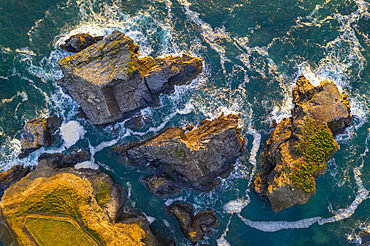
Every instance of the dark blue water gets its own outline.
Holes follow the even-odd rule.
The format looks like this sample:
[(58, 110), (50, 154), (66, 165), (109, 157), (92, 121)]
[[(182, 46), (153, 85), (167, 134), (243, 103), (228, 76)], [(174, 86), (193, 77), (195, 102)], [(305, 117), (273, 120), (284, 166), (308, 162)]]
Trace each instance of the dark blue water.
[[(181, 232), (175, 219), (164, 212), (163, 206), (177, 200), (190, 202), (198, 209), (214, 208), (220, 224), (203, 242), (213, 245), (344, 245), (359, 242), (359, 231), (370, 228), (368, 191), (370, 187), (369, 144), (369, 56), (370, 45), (369, 2), (362, 0), (245, 0), (235, 1), (213, 0), (150, 0), (104, 1), (98, 0), (76, 1), (27, 0), (12, 1), (0, 0), (0, 167), (5, 170), (16, 164), (36, 165), (37, 157), (44, 152), (67, 152), (78, 146), (89, 150), (93, 157), (92, 161), (113, 176), (116, 181), (123, 185), (133, 206), (153, 220), (152, 226), (181, 245), (190, 245)], [(142, 110), (149, 120), (137, 131), (126, 130), (121, 122), (101, 129), (76, 116), (78, 105), (54, 83), (62, 77), (56, 61), (69, 54), (57, 48), (59, 44), (74, 33), (109, 34), (114, 28), (122, 31), (140, 45), (140, 54), (156, 56), (168, 53), (188, 52), (204, 59), (205, 71), (189, 85), (177, 87), (174, 94), (161, 96), (161, 107)], [(341, 148), (329, 163), (327, 173), (317, 180), (317, 192), (306, 205), (291, 208), (276, 214), (251, 191), (250, 181), (255, 173), (273, 119), (280, 120), (289, 114), (291, 107), (291, 91), (298, 76), (303, 73), (316, 85), (323, 79), (333, 80), (341, 90), (348, 94), (355, 122), (344, 134), (337, 137)], [(161, 200), (150, 193), (139, 181), (148, 174), (132, 168), (112, 153), (110, 146), (146, 138), (169, 126), (196, 125), (205, 118), (214, 118), (222, 112), (240, 113), (242, 134), (249, 141), (235, 171), (209, 194), (186, 191), (170, 200)], [(26, 120), (55, 113), (64, 119), (63, 137), (55, 147), (40, 149), (21, 162), (16, 157), (20, 150), (19, 138)], [(229, 201), (239, 201), (241, 214), (229, 214)]]

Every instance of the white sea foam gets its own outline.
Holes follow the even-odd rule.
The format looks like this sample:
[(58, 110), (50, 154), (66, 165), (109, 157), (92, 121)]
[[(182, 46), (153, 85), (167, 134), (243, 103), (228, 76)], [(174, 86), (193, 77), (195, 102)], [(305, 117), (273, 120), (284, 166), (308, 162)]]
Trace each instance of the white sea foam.
[(224, 238), (222, 237), (216, 240), (217, 243), (217, 246), (231, 246), (231, 244)]
[(311, 226), (315, 223), (322, 219), (321, 217), (316, 217), (294, 221), (253, 221), (245, 218), (240, 215), (238, 215), (241, 220), (247, 225), (258, 230), (266, 232), (275, 232), (280, 230), (289, 229), (298, 229), (307, 228)]
[(65, 148), (69, 148), (75, 144), (77, 143), (77, 141), (83, 137), (85, 133), (85, 131), (81, 125), (76, 121), (70, 121), (67, 123), (62, 123), (62, 126), (60, 127), (60, 131), (63, 139)]
[(152, 224), (156, 219), (156, 218), (149, 216), (148, 215), (144, 213), (144, 215), (149, 223), (150, 224)]
[(74, 165), (74, 168), (77, 169), (88, 169), (99, 170), (99, 165), (96, 164), (91, 162), (92, 161), (83, 161), (85, 162), (78, 163)]

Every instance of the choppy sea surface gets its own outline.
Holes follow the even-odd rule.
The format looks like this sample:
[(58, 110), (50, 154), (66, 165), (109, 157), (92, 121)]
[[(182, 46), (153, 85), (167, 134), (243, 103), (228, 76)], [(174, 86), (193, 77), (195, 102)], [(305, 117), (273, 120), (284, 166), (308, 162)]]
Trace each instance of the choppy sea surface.
[[(369, 144), (370, 140), (369, 108), (370, 104), (369, 77), (370, 33), (368, 0), (134, 0), (75, 0), (22, 0), (14, 1), (0, 0), (0, 169), (5, 170), (16, 164), (36, 166), (38, 156), (45, 152), (68, 152), (77, 147), (90, 151), (92, 158), (91, 162), (110, 174), (119, 183), (125, 187), (130, 204), (147, 215), (153, 228), (176, 241), (177, 245), (191, 245), (183, 236), (174, 217), (169, 217), (162, 207), (177, 201), (189, 202), (198, 210), (213, 208), (220, 223), (202, 242), (212, 245), (354, 245), (360, 243), (359, 232), (370, 228), (370, 204), (369, 200), (370, 178)], [(88, 32), (94, 35), (107, 35), (117, 28), (139, 44), (141, 55), (159, 56), (163, 54), (186, 52), (204, 59), (204, 72), (189, 85), (176, 87), (175, 94), (160, 96), (162, 106), (141, 111), (148, 119), (140, 129), (133, 131), (125, 128), (122, 122), (99, 128), (76, 116), (78, 106), (55, 82), (63, 76), (56, 62), (69, 53), (58, 48), (59, 44), (72, 35), (81, 32)], [(258, 169), (261, 154), (273, 119), (278, 121), (288, 116), (292, 107), (291, 91), (299, 74), (304, 74), (316, 85), (323, 79), (332, 80), (349, 97), (354, 121), (344, 134), (336, 136), (341, 148), (329, 162), (327, 173), (317, 179), (317, 193), (304, 206), (296, 206), (275, 214), (266, 203), (258, 199), (251, 189), (251, 182)], [(110, 146), (144, 139), (170, 126), (197, 125), (203, 119), (217, 117), (222, 111), (239, 113), (243, 137), (248, 140), (244, 153), (236, 165), (235, 171), (213, 191), (207, 194), (184, 190), (179, 196), (163, 200), (152, 195), (139, 181), (148, 174), (131, 167), (113, 153)], [(62, 136), (56, 146), (41, 149), (22, 160), (17, 159), (20, 149), (20, 138), (25, 122), (33, 118), (56, 113), (63, 118)]]

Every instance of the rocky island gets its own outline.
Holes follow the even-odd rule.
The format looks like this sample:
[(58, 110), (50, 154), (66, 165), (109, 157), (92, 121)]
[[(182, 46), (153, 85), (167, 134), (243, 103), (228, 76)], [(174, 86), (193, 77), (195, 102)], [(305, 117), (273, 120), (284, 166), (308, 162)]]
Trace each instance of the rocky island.
[(260, 166), (260, 171), (254, 182), (253, 188), (258, 195), (266, 200), (271, 204), (273, 211), (278, 212), (282, 210), (293, 206), (297, 204), (303, 204), (309, 201), (310, 197), (316, 192), (316, 186), (315, 179), (326, 172), (326, 164), (333, 156), (339, 147), (334, 138), (335, 135), (344, 131), (347, 126), (352, 122), (352, 117), (350, 113), (350, 106), (345, 94), (341, 94), (336, 86), (333, 82), (322, 81), (319, 86), (313, 86), (302, 74), (298, 79), (296, 87), (293, 90), (293, 102), (295, 105), (290, 118), (285, 118), (275, 127), (266, 143)]
[(178, 55), (166, 55), (155, 58), (150, 56), (140, 57), (139, 46), (135, 44), (133, 40), (118, 31), (114, 31), (104, 39), (91, 37), (81, 34), (72, 37), (61, 47), (70, 51), (79, 51), (75, 54), (61, 59), (59, 65), (65, 77), (58, 82), (73, 98), (80, 106), (90, 121), (95, 124), (104, 124), (113, 122), (120, 119), (129, 117), (146, 107), (158, 105), (160, 94), (173, 92), (174, 86), (188, 83), (202, 71), (202, 60), (187, 54)]
[[(28, 168), (24, 169), (19, 167), (11, 169), (5, 176), (10, 176), (9, 172), (13, 173), (12, 177), (16, 177), (17, 182), (6, 189), (1, 201), (0, 206), (2, 213), (1, 233), (2, 239), (8, 245), (128, 245), (136, 246), (141, 245), (161, 245), (149, 228), (146, 217), (138, 214), (126, 205), (123, 187), (117, 184), (106, 174), (98, 170), (84, 169), (76, 169), (74, 165), (89, 158), (87, 152), (82, 151), (68, 155), (58, 154), (45, 154), (39, 157), (39, 163), (35, 169), (29, 173)], [(0, 181), (9, 181), (9, 179), (1, 179)], [(21, 175), (27, 175), (21, 179)]]
[(171, 127), (158, 134), (153, 137), (138, 143), (133, 143), (126, 146), (115, 146), (114, 150), (121, 155), (126, 157), (130, 163), (143, 167), (148, 163), (155, 171), (155, 175), (145, 179), (145, 183), (153, 193), (160, 196), (173, 193), (179, 191), (178, 187), (189, 187), (198, 191), (207, 192), (214, 188), (219, 181), (219, 177), (226, 177), (233, 169), (236, 159), (241, 155), (244, 145), (244, 141), (240, 134), (240, 129), (238, 126), (238, 115), (230, 114), (226, 116), (222, 114), (214, 120), (206, 120), (202, 121), (200, 126), (189, 131), (179, 127)]

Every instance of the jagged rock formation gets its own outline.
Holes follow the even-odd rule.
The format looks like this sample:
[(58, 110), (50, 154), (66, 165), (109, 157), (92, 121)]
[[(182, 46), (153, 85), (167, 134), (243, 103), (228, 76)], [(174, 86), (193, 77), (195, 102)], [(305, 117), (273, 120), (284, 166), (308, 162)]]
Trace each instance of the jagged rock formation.
[(4, 192), (8, 187), (17, 182), (22, 178), (28, 174), (31, 170), (31, 168), (29, 167), (25, 167), (20, 165), (16, 165), (12, 167), (12, 168), (5, 172), (0, 173), (0, 200), (3, 195)]
[(36, 118), (28, 121), (24, 127), (24, 131), (21, 140), (22, 153), (18, 157), (23, 158), (35, 150), (43, 146), (50, 146), (55, 143), (56, 136), (56, 132), (60, 127), (62, 122), (61, 118), (55, 115), (53, 115), (47, 118)]
[(301, 74), (293, 91), (293, 103), (296, 105), (292, 111), (292, 117), (283, 119), (275, 128), (272, 132), (266, 144), (260, 165), (260, 171), (257, 177), (254, 181), (254, 189), (256, 193), (269, 202), (275, 212), (291, 207), (296, 204), (305, 204), (315, 192), (316, 188), (315, 179), (326, 172), (326, 164), (332, 157), (339, 147), (333, 135), (343, 132), (346, 127), (351, 123), (350, 106), (345, 94), (340, 94), (334, 82), (322, 81), (320, 85), (315, 87)]
[[(80, 154), (76, 153), (72, 156), (64, 156), (60, 154), (45, 154), (40, 157), (38, 166), (25, 177), (8, 188), (5, 192), (0, 204), (4, 223), (0, 225), (8, 227), (19, 245), (134, 245), (160, 245), (150, 230), (145, 217), (137, 214), (125, 205), (125, 199), (123, 193), (123, 187), (117, 184), (106, 174), (96, 170), (86, 169), (75, 170), (72, 166), (86, 158), (85, 154), (80, 152)], [(5, 240), (9, 241), (9, 234)]]
[(174, 203), (169, 207), (169, 211), (176, 217), (180, 225), (182, 231), (186, 238), (195, 244), (199, 241), (202, 240), (205, 235), (208, 234), (211, 228), (217, 226), (217, 218), (213, 210), (210, 210), (199, 212), (196, 214), (194, 214), (194, 209), (190, 204)]
[(70, 52), (74, 52), (75, 53), (80, 51), (103, 39), (103, 36), (92, 37), (90, 34), (86, 33), (80, 33), (75, 35), (74, 35), (67, 39), (64, 44), (60, 45), (60, 48)]
[(82, 108), (84, 112), (90, 121), (95, 124), (103, 124), (112, 122), (122, 118), (126, 118), (143, 108), (157, 104), (159, 94), (164, 93), (171, 93), (174, 89), (174, 85), (184, 84), (190, 81), (198, 75), (202, 70), (202, 60), (186, 54), (179, 56), (167, 55), (155, 58), (149, 56), (145, 57), (139, 57), (139, 47), (129, 38), (116, 30), (106, 38), (90, 46), (71, 56), (63, 58), (58, 62), (64, 74), (64, 78), (58, 82), (60, 83)]
[(159, 134), (145, 141), (131, 144), (127, 146), (115, 146), (114, 149), (117, 153), (127, 157), (130, 162), (135, 165), (139, 165), (143, 167), (148, 163), (156, 169), (158, 178), (152, 182), (153, 190), (155, 190), (159, 187), (160, 192), (156, 195), (164, 195), (165, 190), (175, 191), (173, 183), (180, 186), (193, 188), (200, 191), (206, 192), (212, 189), (219, 181), (218, 176), (227, 176), (233, 168), (236, 160), (241, 154), (244, 145), (244, 141), (240, 134), (240, 129), (238, 126), (238, 116), (232, 114), (225, 116), (223, 114), (213, 121), (203, 121), (201, 126), (187, 132), (182, 128), (178, 128), (171, 127)]

